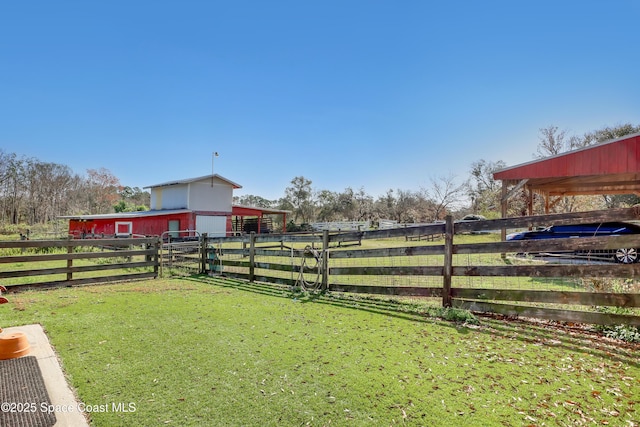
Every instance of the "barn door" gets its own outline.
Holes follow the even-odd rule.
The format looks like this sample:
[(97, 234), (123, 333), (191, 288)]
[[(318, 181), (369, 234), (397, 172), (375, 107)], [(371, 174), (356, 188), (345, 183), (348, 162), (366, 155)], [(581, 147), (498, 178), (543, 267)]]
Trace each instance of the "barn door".
[(178, 238), (179, 237), (179, 233), (178, 232), (180, 229), (180, 221), (178, 220), (169, 220), (168, 223), (168, 227), (169, 235), (170, 235), (172, 239)]
[(197, 215), (196, 218), (196, 229), (200, 234), (207, 233), (209, 237), (226, 237), (226, 230), (227, 216), (211, 216)]

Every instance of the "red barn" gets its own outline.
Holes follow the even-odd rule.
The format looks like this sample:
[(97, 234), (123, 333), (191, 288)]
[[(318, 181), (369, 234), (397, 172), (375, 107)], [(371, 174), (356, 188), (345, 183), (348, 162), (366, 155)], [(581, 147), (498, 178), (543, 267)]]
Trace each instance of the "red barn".
[[(230, 216), (222, 215), (204, 215), (188, 209), (178, 209), (176, 210), (156, 210), (96, 215), (81, 215), (64, 217), (69, 219), (69, 234), (77, 238), (105, 237), (106, 236), (127, 237), (131, 235), (154, 236), (165, 236), (171, 232), (172, 237), (184, 236), (184, 231), (189, 230), (201, 232), (214, 231), (209, 235), (226, 235), (230, 228)], [(209, 222), (212, 224), (206, 224), (202, 222)]]
[(78, 215), (61, 217), (69, 220), (69, 234), (77, 238), (83, 238), (139, 235), (143, 236), (182, 237), (189, 235), (206, 233), (210, 236), (225, 236), (233, 232), (232, 216), (255, 216), (261, 219), (263, 214), (281, 214), (286, 219), (286, 211), (279, 211), (268, 209), (236, 207), (232, 206), (233, 190), (242, 186), (215, 174), (201, 177), (167, 182), (147, 187), (151, 192), (151, 211), (90, 215)]

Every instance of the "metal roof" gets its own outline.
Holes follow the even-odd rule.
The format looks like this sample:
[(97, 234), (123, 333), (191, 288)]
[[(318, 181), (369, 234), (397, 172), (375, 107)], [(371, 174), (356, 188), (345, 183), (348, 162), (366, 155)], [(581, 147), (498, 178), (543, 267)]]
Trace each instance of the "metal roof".
[(194, 182), (216, 179), (223, 181), (227, 183), (236, 189), (242, 188), (242, 186), (232, 181), (217, 174), (207, 175), (199, 177), (193, 178), (189, 178), (171, 181), (169, 181), (162, 183), (143, 187), (144, 189), (151, 188), (164, 187), (181, 184), (188, 184)]
[(292, 211), (285, 210), (266, 208), (252, 206), (248, 206), (233, 204), (232, 208), (234, 212), (233, 214), (240, 211), (246, 211), (247, 213), (252, 212), (260, 212), (266, 214), (288, 214)]
[(640, 132), (613, 140), (585, 147), (545, 158), (498, 170), (493, 175), (494, 179), (503, 181), (508, 184), (521, 184), (538, 193), (557, 196), (562, 195), (603, 195), (640, 193)]

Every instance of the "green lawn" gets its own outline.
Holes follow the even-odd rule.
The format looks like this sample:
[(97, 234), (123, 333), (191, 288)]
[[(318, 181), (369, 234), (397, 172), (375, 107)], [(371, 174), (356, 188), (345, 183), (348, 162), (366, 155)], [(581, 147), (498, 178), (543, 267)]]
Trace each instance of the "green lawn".
[(61, 359), (66, 375), (85, 405), (133, 404), (135, 412), (111, 412), (90, 414), (94, 426), (204, 426), (383, 426), (396, 425), (419, 426), (625, 425), (640, 425), (640, 346), (622, 345), (578, 331), (481, 318), (478, 324), (456, 324), (426, 315), (427, 307), (388, 301), (327, 296), (309, 298), (291, 294), (286, 288), (207, 277), (194, 277), (9, 294), (10, 303), (0, 306), (0, 327), (42, 323)]

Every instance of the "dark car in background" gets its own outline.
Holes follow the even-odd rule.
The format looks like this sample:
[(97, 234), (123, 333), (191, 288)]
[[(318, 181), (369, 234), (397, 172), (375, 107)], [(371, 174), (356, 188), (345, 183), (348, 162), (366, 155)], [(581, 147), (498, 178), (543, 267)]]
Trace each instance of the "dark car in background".
[[(534, 240), (564, 238), (597, 237), (606, 236), (614, 236), (634, 234), (640, 234), (640, 226), (635, 224), (623, 222), (605, 222), (601, 223), (578, 224), (560, 225), (554, 225), (543, 229), (514, 233), (507, 235), (507, 240), (511, 241), (518, 240)], [(609, 250), (582, 251), (574, 254), (582, 256), (587, 255), (607, 258), (620, 263), (629, 264), (638, 262), (640, 248), (621, 248)]]

